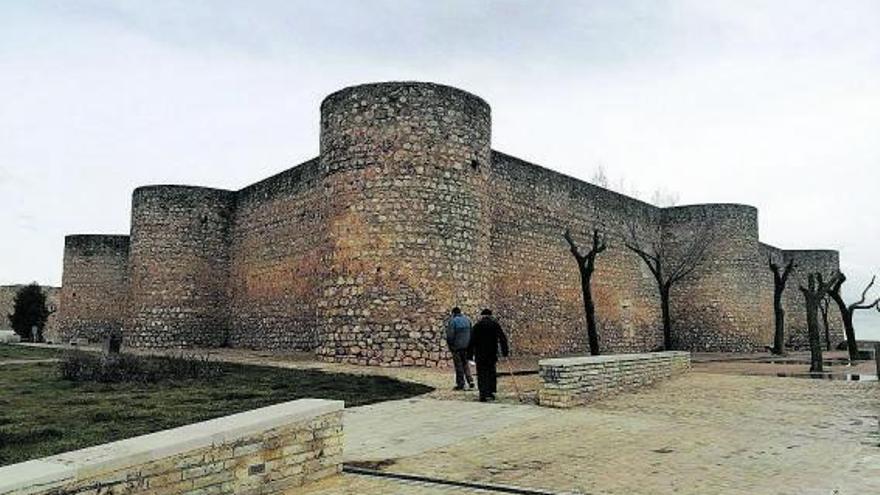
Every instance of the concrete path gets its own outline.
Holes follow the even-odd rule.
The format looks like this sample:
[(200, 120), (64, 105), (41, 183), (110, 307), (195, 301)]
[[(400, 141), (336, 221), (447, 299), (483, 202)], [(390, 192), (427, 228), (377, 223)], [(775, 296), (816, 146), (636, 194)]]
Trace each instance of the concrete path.
[(45, 363), (53, 363), (60, 362), (60, 359), (50, 358), (45, 359), (18, 359), (4, 360), (0, 360), (0, 366), (7, 365), (34, 364)]
[(423, 398), (413, 398), (346, 409), (344, 418), (345, 438), (344, 462), (382, 461), (410, 457), (467, 440), (475, 439), (502, 431), (515, 428), (525, 422), (553, 414), (553, 410), (530, 405), (521, 405), (441, 400)]

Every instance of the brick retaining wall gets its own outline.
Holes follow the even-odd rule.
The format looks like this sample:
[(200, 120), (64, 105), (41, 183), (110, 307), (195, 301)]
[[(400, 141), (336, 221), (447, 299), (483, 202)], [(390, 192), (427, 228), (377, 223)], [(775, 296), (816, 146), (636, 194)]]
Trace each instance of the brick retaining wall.
[(303, 399), (146, 435), (8, 466), (0, 467), (0, 495), (125, 493), (130, 494), (273, 494), (342, 472), (342, 401)]
[(539, 392), (539, 405), (562, 408), (574, 407), (618, 392), (635, 389), (689, 371), (691, 364), (690, 353), (681, 351), (666, 351), (668, 352), (546, 359), (539, 362), (540, 374), (543, 384)]

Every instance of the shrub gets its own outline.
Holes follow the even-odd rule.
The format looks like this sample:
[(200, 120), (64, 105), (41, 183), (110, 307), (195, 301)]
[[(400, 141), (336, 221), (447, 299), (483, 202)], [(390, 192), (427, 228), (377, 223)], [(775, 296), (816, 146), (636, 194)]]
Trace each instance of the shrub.
[(131, 354), (100, 354), (81, 351), (70, 351), (63, 356), (59, 364), (59, 373), (63, 379), (76, 382), (123, 383), (156, 383), (162, 381), (215, 378), (222, 373), (222, 366), (207, 356), (187, 355), (160, 357), (139, 356)]

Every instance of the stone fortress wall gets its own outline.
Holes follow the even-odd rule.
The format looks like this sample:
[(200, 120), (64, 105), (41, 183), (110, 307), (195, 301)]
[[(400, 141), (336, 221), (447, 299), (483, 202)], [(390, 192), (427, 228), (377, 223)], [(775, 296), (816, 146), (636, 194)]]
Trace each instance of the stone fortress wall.
[[(759, 243), (756, 208), (729, 204), (660, 208), (581, 181), (491, 149), (491, 110), (484, 100), (455, 88), (427, 83), (376, 83), (346, 88), (327, 97), (321, 105), (320, 156), (237, 192), (184, 186), (148, 186), (134, 191), (126, 290), (119, 290), (120, 275), (105, 283), (67, 287), (66, 281), (90, 279), (88, 266), (79, 263), (74, 242), (65, 249), (65, 292), (76, 290), (79, 299), (103, 299), (108, 290), (124, 296), (122, 329), (126, 345), (145, 347), (231, 346), (308, 350), (327, 360), (376, 365), (437, 365), (448, 358), (441, 332), (450, 307), (457, 305), (473, 316), (483, 307), (492, 307), (510, 334), (513, 353), (551, 355), (584, 351), (586, 344), (579, 275), (562, 234), (567, 227), (585, 245), (594, 226), (607, 234), (609, 247), (598, 259), (592, 283), (604, 352), (645, 352), (662, 345), (660, 304), (654, 279), (640, 259), (623, 245), (631, 224), (644, 241), (658, 243), (674, 254), (707, 219), (716, 226), (716, 237), (706, 262), (672, 291), (675, 348), (699, 351), (752, 351), (773, 343), (772, 275), (767, 267), (768, 255), (803, 257), (811, 267), (829, 272), (837, 269), (837, 253), (825, 251), (783, 251)], [(104, 316), (62, 303), (64, 334), (108, 327)], [(801, 307), (793, 283), (785, 292), (791, 331), (797, 334)], [(834, 335), (839, 340), (842, 326), (835, 319)]]

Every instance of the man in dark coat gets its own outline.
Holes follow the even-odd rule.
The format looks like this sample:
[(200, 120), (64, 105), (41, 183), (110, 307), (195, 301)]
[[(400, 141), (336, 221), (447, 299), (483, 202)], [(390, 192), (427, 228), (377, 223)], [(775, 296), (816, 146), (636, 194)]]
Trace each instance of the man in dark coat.
[(501, 353), (506, 358), (509, 354), (508, 341), (500, 325), (492, 316), (491, 310), (485, 308), (481, 313), (481, 318), (472, 328), (469, 353), (476, 360), (477, 376), (477, 382), (479, 391), (480, 401), (494, 400), (497, 387), (496, 366), (498, 359), (499, 345)]

